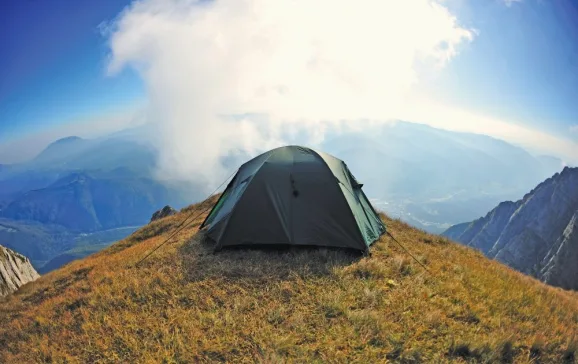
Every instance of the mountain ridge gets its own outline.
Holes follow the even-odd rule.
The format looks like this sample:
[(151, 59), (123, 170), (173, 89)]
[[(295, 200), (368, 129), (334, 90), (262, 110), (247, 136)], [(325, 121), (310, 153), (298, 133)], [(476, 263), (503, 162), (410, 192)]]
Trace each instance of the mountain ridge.
[(0, 216), (16, 220), (30, 220), (63, 226), (74, 231), (94, 231), (132, 225), (141, 225), (148, 222), (151, 213), (168, 201), (172, 203), (178, 199), (168, 188), (150, 179), (133, 176), (116, 178), (112, 177), (96, 177), (86, 172), (74, 172), (56, 181), (47, 187), (26, 192), (9, 202), (0, 212)]
[(578, 168), (565, 167), (562, 171), (543, 181), (516, 202), (508, 201), (501, 203), (486, 215), (470, 223), (459, 224), (447, 230), (444, 235), (462, 243), (480, 250), (489, 257), (500, 261), (518, 270), (536, 277), (548, 283), (570, 289), (578, 289), (578, 265), (567, 258), (569, 256), (577, 256), (578, 248), (578, 225), (576, 221), (578, 210)]

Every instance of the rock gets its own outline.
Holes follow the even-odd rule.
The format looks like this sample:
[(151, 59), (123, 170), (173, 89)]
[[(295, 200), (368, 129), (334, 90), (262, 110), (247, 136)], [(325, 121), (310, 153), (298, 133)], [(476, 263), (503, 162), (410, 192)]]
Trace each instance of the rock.
[(480, 250), (489, 257), (502, 262), (517, 270), (533, 276), (547, 283), (569, 289), (578, 289), (578, 168), (566, 168), (561, 172), (543, 182), (517, 202), (503, 202), (485, 216), (466, 225), (462, 224), (450, 228), (443, 234), (459, 242)]
[(177, 213), (177, 211), (167, 204), (166, 206), (159, 210), (154, 213), (151, 218), (150, 222), (151, 222), (173, 215)]
[(0, 297), (10, 294), (26, 283), (33, 281), (40, 277), (40, 276), (32, 266), (28, 258), (7, 248), (0, 246)]

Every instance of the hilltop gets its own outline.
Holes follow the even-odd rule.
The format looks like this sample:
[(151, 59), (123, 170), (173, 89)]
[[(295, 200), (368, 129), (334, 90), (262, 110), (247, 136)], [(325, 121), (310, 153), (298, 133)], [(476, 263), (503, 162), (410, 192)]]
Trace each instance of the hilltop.
[(383, 216), (390, 232), (406, 245), (433, 274), (428, 274), (388, 238), (383, 237), (372, 246), (370, 258), (339, 250), (316, 249), (266, 250), (225, 250), (214, 255), (209, 244), (196, 231), (204, 216), (177, 235), (175, 242), (166, 245), (135, 269), (135, 263), (170, 234), (189, 212), (205, 209), (213, 200), (192, 206), (175, 215), (153, 222), (125, 239), (87, 258), (73, 262), (30, 283), (0, 302), (0, 362), (254, 362), (294, 361), (299, 362), (421, 362), (473, 361), (534, 362), (573, 362), (577, 354), (578, 326), (578, 294), (549, 286), (484, 257), (482, 253)]

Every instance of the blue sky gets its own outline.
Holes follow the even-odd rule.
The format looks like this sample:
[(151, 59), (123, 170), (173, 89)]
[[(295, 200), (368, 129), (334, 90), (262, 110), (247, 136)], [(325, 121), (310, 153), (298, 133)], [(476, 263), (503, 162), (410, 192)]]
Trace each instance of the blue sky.
[(0, 55), (0, 109), (0, 142), (47, 129), (56, 125), (82, 119), (100, 113), (120, 108), (143, 97), (143, 86), (137, 75), (128, 70), (113, 78), (105, 76), (107, 48), (97, 26), (104, 20), (112, 19), (128, 2), (112, 0), (98, 1), (43, 0), (17, 1), (8, 0), (0, 2)]
[(527, 0), (512, 3), (506, 7), (501, 1), (450, 1), (450, 8), (455, 7), (462, 23), (471, 26), (479, 31), (474, 41), (453, 60), (451, 65), (443, 70), (438, 82), (432, 85), (444, 100), (499, 117), (519, 121), (556, 133), (567, 134), (570, 125), (578, 124), (578, 108), (575, 103), (578, 92), (578, 2), (566, 0), (549, 1)]
[[(572, 126), (578, 124), (578, 40), (578, 4), (569, 0), (545, 1), (540, 0), (504, 1), (447, 0), (443, 3), (457, 18), (460, 25), (476, 31), (473, 40), (460, 48), (458, 55), (435, 75), (421, 80), (421, 92), (430, 98), (458, 108), (534, 128), (569, 139), (578, 140), (578, 131), (571, 133)], [(145, 99), (144, 81), (129, 67), (112, 77), (106, 75), (108, 47), (98, 25), (113, 19), (130, 2), (122, 0), (91, 1), (87, 0), (32, 0), (26, 1), (6, 0), (0, 6), (0, 144), (9, 142), (65, 124), (80, 121), (101, 114), (127, 109)]]

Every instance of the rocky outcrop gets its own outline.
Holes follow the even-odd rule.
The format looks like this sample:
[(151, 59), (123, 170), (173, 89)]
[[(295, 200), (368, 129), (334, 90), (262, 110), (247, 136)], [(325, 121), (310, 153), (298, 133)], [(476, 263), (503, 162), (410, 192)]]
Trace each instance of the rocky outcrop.
[(489, 257), (500, 261), (520, 271), (534, 276), (547, 283), (569, 289), (578, 289), (578, 168), (567, 168), (546, 180), (517, 202), (503, 202), (485, 216), (468, 224), (460, 224), (450, 228), (443, 234), (457, 241), (480, 250)]
[(153, 214), (150, 221), (151, 222), (161, 219), (165, 217), (173, 215), (177, 213), (177, 211), (170, 206), (168, 205), (153, 213)]
[(572, 218), (571, 222), (567, 226), (561, 238), (557, 240), (556, 244), (552, 248), (543, 260), (543, 265), (539, 274), (543, 281), (552, 285), (577, 289), (578, 283), (578, 210)]
[(17, 290), (21, 286), (40, 277), (36, 271), (32, 266), (28, 258), (7, 248), (0, 246), (0, 296), (4, 296)]

